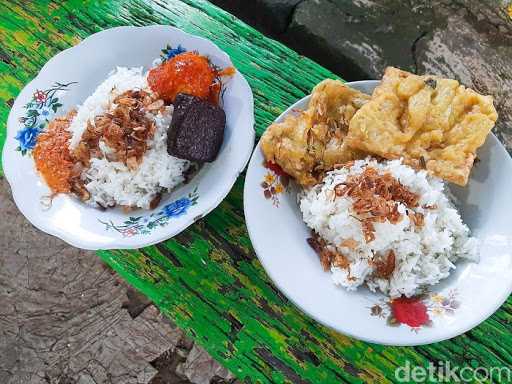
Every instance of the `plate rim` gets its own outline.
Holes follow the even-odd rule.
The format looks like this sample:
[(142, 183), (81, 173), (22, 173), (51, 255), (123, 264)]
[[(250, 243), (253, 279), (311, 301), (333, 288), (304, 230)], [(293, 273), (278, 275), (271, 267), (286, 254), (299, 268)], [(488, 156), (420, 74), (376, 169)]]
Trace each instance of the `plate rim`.
[[(349, 331), (344, 330), (319, 318), (313, 313), (302, 306), (283, 288), (278, 279), (276, 279), (275, 274), (264, 259), (259, 254), (263, 252), (255, 239), (255, 234), (250, 222), (247, 218), (247, 211), (249, 200), (246, 196), (249, 192), (250, 188), (247, 178), (248, 173), (247, 171), (244, 187), (244, 215), (248, 234), (257, 257), (271, 281), (284, 296), (300, 311), (315, 321), (330, 329), (352, 338), (366, 342), (387, 346), (407, 347), (425, 345), (441, 342), (461, 335), (476, 327), (493, 315), (505, 302), (512, 292), (512, 279), (509, 280), (508, 289), (504, 290), (502, 296), (495, 300), (493, 306), (487, 311), (474, 319), (477, 319), (468, 325), (455, 331), (450, 332), (441, 337), (435, 338), (422, 336), (418, 336), (418, 340), (413, 340), (398, 342), (388, 342), (369, 337), (359, 335)], [(291, 105), (282, 112), (273, 122), (283, 118), (295, 109), (297, 105), (307, 101), (311, 98), (311, 94), (308, 94)], [(361, 84), (378, 84), (380, 80), (359, 80), (361, 81), (345, 82), (343, 83), (349, 86)], [(503, 145), (491, 131), (489, 136), (499, 144), (500, 151), (504, 152), (508, 156), (510, 161), (512, 161), (507, 151)], [(255, 147), (248, 165), (248, 171), (258, 151), (261, 151), (260, 146), (261, 137)]]
[(105, 29), (90, 35), (75, 45), (59, 52), (49, 59), (41, 68), (31, 81), (26, 84), (19, 92), (9, 112), (6, 127), (6, 139), (2, 152), (2, 164), (4, 175), (11, 189), (11, 195), (18, 209), (29, 222), (41, 231), (56, 237), (77, 248), (88, 250), (136, 249), (156, 244), (172, 238), (183, 231), (195, 222), (205, 216), (218, 206), (226, 197), (232, 189), (236, 181), (247, 165), (253, 152), (255, 137), (254, 97), (250, 86), (243, 74), (237, 69), (236, 73), (240, 76), (240, 83), (248, 97), (246, 101), (250, 112), (249, 120), (247, 124), (249, 128), (247, 134), (247, 148), (245, 153), (241, 156), (240, 165), (233, 169), (230, 173), (225, 175), (226, 181), (218, 196), (198, 214), (190, 217), (179, 225), (170, 225), (165, 227), (169, 229), (157, 236), (147, 237), (139, 237), (140, 241), (133, 244), (123, 244), (123, 238), (115, 239), (105, 246), (94, 245), (92, 242), (84, 240), (48, 224), (47, 220), (41, 220), (29, 215), (22, 202), (20, 195), (17, 191), (19, 186), (14, 185), (13, 178), (14, 168), (6, 166), (6, 160), (8, 156), (7, 151), (12, 149), (7, 144), (9, 137), (15, 134), (14, 110), (19, 108), (28, 90), (34, 87), (34, 83), (63, 57), (72, 51), (81, 49), (106, 34), (145, 29), (150, 30), (170, 31), (175, 34), (184, 36), (196, 41), (200, 41), (211, 46), (218, 51), (220, 56), (233, 65), (230, 56), (216, 44), (207, 38), (189, 33), (176, 27), (167, 25), (151, 25), (147, 26), (121, 26)]

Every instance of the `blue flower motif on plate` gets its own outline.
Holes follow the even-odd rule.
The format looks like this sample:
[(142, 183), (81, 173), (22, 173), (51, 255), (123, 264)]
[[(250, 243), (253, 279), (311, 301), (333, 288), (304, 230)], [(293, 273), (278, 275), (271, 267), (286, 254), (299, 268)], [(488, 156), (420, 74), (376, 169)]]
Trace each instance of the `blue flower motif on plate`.
[(166, 48), (162, 49), (162, 52), (160, 56), (162, 61), (163, 62), (164, 62), (179, 54), (186, 52), (186, 49), (180, 45), (179, 45), (175, 48), (173, 48), (169, 45), (167, 45)]
[(199, 196), (196, 188), (186, 196), (178, 199), (166, 205), (160, 210), (155, 213), (143, 216), (135, 216), (131, 217), (119, 224), (115, 224), (113, 221), (105, 222), (99, 219), (97, 220), (104, 225), (106, 230), (113, 230), (118, 232), (124, 237), (131, 237), (137, 235), (148, 235), (156, 228), (165, 226), (172, 220), (184, 215), (188, 212), (189, 208), (197, 203)]
[(35, 146), (37, 139), (38, 134), (41, 132), (41, 129), (37, 127), (25, 127), (19, 131), (15, 137), (15, 139), (19, 141), (19, 149), (22, 153), (26, 153), (28, 150), (32, 150)]
[(165, 215), (170, 218), (173, 217), (178, 217), (184, 215), (189, 207), (192, 205), (192, 201), (189, 197), (185, 197), (177, 200), (171, 203), (166, 205), (161, 213)]

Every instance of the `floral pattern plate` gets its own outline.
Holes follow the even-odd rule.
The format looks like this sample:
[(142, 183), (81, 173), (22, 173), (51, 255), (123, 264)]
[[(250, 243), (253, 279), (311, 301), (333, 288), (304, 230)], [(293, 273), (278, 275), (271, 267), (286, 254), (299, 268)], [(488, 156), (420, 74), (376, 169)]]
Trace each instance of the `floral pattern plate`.
[(36, 172), (31, 154), (38, 135), (45, 130), (49, 121), (55, 116), (62, 115), (85, 100), (116, 66), (150, 68), (155, 59), (164, 60), (186, 50), (194, 50), (209, 57), (213, 64), (224, 68), (232, 65), (229, 56), (210, 41), (168, 26), (149, 26), (145, 27), (117, 27), (97, 33), (87, 38), (76, 46), (59, 53), (45, 64), (35, 79), (22, 90), (11, 109), (7, 125), (7, 138), (3, 151), (3, 166), (6, 177), (10, 184), (15, 202), (23, 214), (39, 229), (61, 238), (74, 246), (86, 249), (138, 248), (156, 243), (174, 236), (216, 207), (228, 193), (249, 159), (254, 143), (254, 117), (252, 92), (247, 82), (239, 72), (225, 82), (223, 92), (223, 104), (227, 120), (224, 141), (218, 157), (214, 162), (204, 165), (190, 182), (165, 195), (157, 208), (153, 210), (139, 210), (127, 213), (118, 208), (103, 211), (84, 205), (72, 196), (59, 195), (50, 201), (48, 188)]
[[(278, 165), (265, 163), (259, 144), (253, 153), (246, 176), (244, 194), (244, 210), (249, 234), (259, 259), (276, 286), (293, 302), (307, 314), (322, 323), (345, 334), (370, 342), (391, 345), (416, 345), (436, 342), (456, 336), (474, 327), (491, 315), (506, 300), (512, 289), (512, 208), (509, 202), (509, 195), (512, 188), (512, 159), (492, 133), (478, 153), (480, 161), (473, 168), (469, 184), (463, 188), (454, 186), (449, 187), (458, 200), (459, 208), (463, 218), (473, 232), (481, 241), (480, 263), (459, 262), (449, 278), (416, 297), (392, 300), (363, 288), (349, 292), (332, 284), (330, 274), (323, 271), (316, 253), (308, 246), (306, 239), (311, 235), (303, 221), (296, 199), (298, 188), (293, 182), (289, 182)], [(378, 83), (376, 80), (348, 83), (355, 88), (370, 94)], [(307, 107), (309, 96), (291, 106), (275, 121), (281, 121), (286, 114)]]

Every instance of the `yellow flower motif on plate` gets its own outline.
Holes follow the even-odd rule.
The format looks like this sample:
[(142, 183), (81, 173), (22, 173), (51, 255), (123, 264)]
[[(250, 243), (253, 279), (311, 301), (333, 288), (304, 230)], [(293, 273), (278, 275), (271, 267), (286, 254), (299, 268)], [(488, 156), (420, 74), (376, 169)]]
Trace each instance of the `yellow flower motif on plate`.
[(438, 294), (433, 294), (431, 298), (433, 302), (440, 303), (442, 303), (444, 299), (444, 297), (442, 295)]
[(264, 178), (265, 182), (269, 183), (267, 184), (272, 184), (274, 182), (275, 178), (275, 176), (270, 173), (267, 173)]
[(443, 313), (443, 309), (441, 308), (433, 308), (432, 311), (433, 314), (436, 315), (442, 315)]
[(275, 207), (279, 207), (279, 195), (286, 191), (288, 186), (289, 182), (288, 176), (284, 172), (277, 164), (265, 162), (264, 161), (263, 165), (267, 170), (263, 177), (263, 181), (260, 184), (263, 189), (263, 194), (266, 200), (271, 200)]

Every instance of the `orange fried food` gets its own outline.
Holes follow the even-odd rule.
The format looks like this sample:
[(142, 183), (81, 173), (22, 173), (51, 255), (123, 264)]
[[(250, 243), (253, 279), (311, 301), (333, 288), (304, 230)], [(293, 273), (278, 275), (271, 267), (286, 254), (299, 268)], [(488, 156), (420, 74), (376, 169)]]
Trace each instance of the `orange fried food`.
[(304, 186), (315, 185), (323, 176), (324, 172), (330, 170), (337, 164), (365, 156), (358, 151), (354, 151), (344, 143), (350, 121), (353, 115), (369, 100), (369, 96), (344, 85), (341, 81), (328, 79), (318, 84), (313, 90), (308, 108), (297, 115), (288, 115), (282, 123), (275, 123), (268, 127), (261, 140), (261, 147), (266, 160), (277, 164), (300, 184)]
[(53, 193), (67, 193), (71, 191), (71, 185), (70, 181), (73, 173), (74, 162), (68, 148), (71, 134), (67, 129), (76, 112), (72, 111), (63, 117), (56, 118), (50, 123), (46, 132), (40, 134), (33, 152), (36, 168), (41, 174)]
[(434, 175), (460, 185), (466, 185), (476, 154), (476, 150), (484, 143), (485, 139), (497, 120), (497, 114), (491, 96), (483, 96), (453, 80), (426, 75), (419, 76), (389, 66), (385, 71), (381, 84), (375, 89), (371, 101), (365, 104), (354, 116), (350, 122), (349, 131), (345, 142), (353, 148), (375, 154), (387, 159), (404, 158), (405, 163), (419, 169), (425, 168)]
[(157, 67), (149, 71), (148, 78), (148, 82), (151, 89), (159, 95), (164, 101), (169, 103), (173, 102), (178, 93), (183, 93), (199, 97), (217, 103), (220, 91), (220, 82), (217, 77), (221, 74), (212, 66), (207, 58), (195, 52), (186, 52), (175, 56)]

